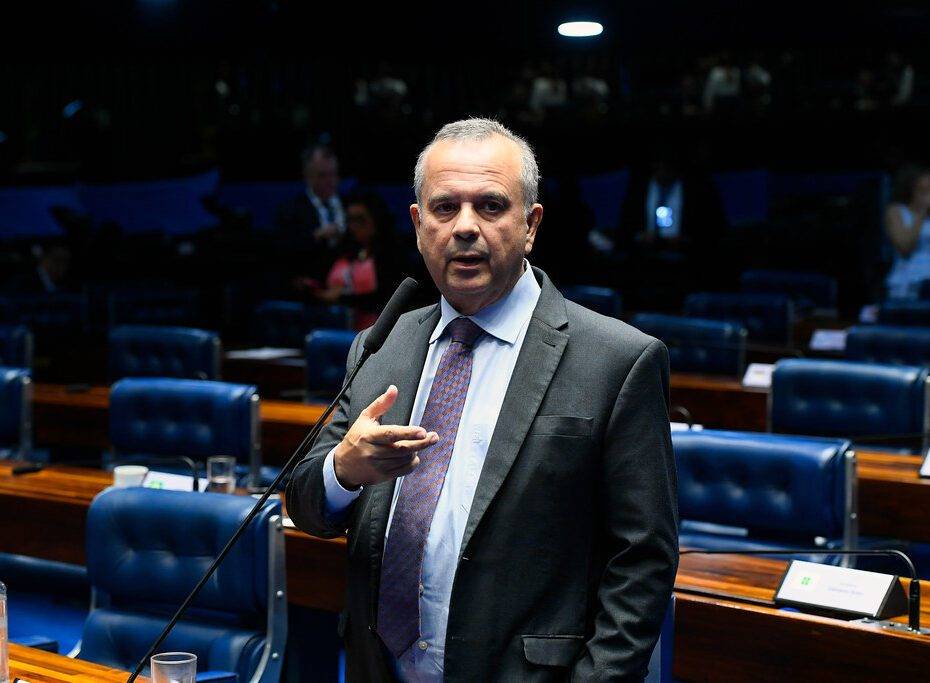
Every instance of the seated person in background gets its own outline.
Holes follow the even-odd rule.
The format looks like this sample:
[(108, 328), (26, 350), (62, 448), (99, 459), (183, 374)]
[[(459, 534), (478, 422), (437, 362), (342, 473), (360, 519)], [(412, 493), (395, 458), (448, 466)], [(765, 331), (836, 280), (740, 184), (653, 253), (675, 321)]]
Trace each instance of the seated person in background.
[(921, 281), (930, 279), (930, 193), (930, 168), (911, 166), (901, 169), (896, 180), (895, 200), (887, 207), (885, 217), (885, 229), (894, 250), (894, 259), (892, 269), (886, 279), (887, 297), (895, 299), (916, 299)]
[(399, 283), (401, 276), (391, 216), (383, 200), (373, 193), (356, 193), (345, 200), (347, 233), (337, 250), (337, 256), (323, 284), (308, 278), (298, 279), (298, 287), (308, 292), (313, 299), (323, 303), (348, 305), (353, 311), (353, 325), (358, 331), (373, 324), (381, 307)]
[(314, 276), (322, 279), (335, 258), (337, 249), (346, 231), (345, 213), (338, 193), (339, 177), (338, 160), (332, 150), (323, 146), (313, 146), (302, 154), (305, 189), (293, 199), (283, 203), (278, 210), (277, 225), (280, 237), (292, 248), (297, 246), (301, 252), (302, 261), (309, 257)]
[(36, 258), (35, 269), (22, 274), (11, 281), (9, 289), (22, 294), (54, 294), (66, 290), (71, 260), (71, 253), (67, 246), (60, 244), (54, 244), (47, 246), (35, 245), (31, 251)]

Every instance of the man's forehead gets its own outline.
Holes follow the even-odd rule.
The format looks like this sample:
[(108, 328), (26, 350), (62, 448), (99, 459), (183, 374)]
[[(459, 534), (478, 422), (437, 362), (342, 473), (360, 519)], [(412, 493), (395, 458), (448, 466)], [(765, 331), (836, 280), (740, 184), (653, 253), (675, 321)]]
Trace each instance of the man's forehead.
[(520, 150), (514, 142), (501, 136), (495, 135), (482, 140), (443, 140), (436, 143), (428, 151), (425, 162), (425, 184), (435, 191), (459, 184), (497, 186), (516, 190), (520, 182), (521, 168)]

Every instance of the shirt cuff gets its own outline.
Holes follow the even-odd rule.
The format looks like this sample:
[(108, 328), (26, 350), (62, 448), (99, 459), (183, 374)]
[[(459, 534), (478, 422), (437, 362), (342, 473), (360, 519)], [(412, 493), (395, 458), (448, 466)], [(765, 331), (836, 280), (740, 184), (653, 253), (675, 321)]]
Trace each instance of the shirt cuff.
[(337, 516), (344, 512), (361, 494), (362, 488), (352, 491), (345, 488), (341, 485), (336, 476), (334, 466), (334, 457), (335, 447), (326, 456), (323, 467), (323, 476), (325, 495), (325, 506), (327, 516)]

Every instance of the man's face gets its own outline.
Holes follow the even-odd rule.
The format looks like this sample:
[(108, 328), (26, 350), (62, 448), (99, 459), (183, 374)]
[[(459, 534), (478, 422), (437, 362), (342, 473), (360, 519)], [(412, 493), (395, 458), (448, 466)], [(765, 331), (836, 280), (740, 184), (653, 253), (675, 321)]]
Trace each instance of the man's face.
[(312, 192), (322, 200), (327, 200), (336, 194), (339, 182), (338, 163), (335, 157), (322, 155), (317, 152), (306, 165), (304, 172), (305, 179)]
[(420, 204), (413, 204), (410, 209), (417, 236), (417, 244), (432, 278), (443, 295), (461, 313), (470, 315), (498, 300), (511, 289), (522, 274), (524, 257), (531, 251), (543, 210), (541, 204), (534, 204), (528, 216), (524, 211), (520, 151), (516, 144), (501, 136), (495, 135), (481, 141), (442, 141), (435, 144), (427, 155)]

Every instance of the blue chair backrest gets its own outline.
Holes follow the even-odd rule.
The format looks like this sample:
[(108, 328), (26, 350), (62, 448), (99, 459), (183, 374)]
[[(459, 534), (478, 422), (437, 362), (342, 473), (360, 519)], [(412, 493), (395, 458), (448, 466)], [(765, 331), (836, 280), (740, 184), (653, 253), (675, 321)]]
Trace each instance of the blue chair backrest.
[(898, 447), (924, 441), (921, 437), (927, 430), (927, 369), (913, 366), (898, 366), (839, 360), (788, 359), (777, 362), (773, 375), (771, 395), (770, 427), (772, 432), (833, 436), (848, 438), (888, 436), (881, 444), (873, 442), (874, 447), (897, 444)]
[(348, 353), (356, 335), (354, 331), (321, 329), (307, 335), (305, 342), (305, 353), (307, 365), (307, 387), (309, 391), (328, 391), (335, 392), (340, 389), (345, 378)]
[(38, 333), (79, 333), (85, 330), (88, 320), (87, 300), (82, 294), (58, 293), (54, 294), (36, 294), (9, 296), (0, 298), (0, 322), (25, 325)]
[(684, 315), (708, 319), (739, 322), (746, 327), (749, 339), (755, 341), (762, 341), (791, 345), (794, 319), (794, 306), (790, 297), (778, 294), (728, 293), (716, 293), (702, 292), (687, 296), (684, 303)]
[(329, 306), (308, 306), (299, 302), (270, 300), (261, 303), (255, 310), (256, 336), (260, 343), (270, 346), (277, 346), (291, 348), (299, 348), (304, 345), (306, 335), (318, 328), (339, 329), (347, 329), (349, 322), (349, 312), (346, 307), (337, 305)]
[(249, 465), (253, 481), (257, 481), (260, 466), (259, 397), (255, 386), (211, 381), (161, 378), (125, 378), (114, 384), (110, 394), (110, 442), (118, 455), (185, 456), (201, 460), (213, 455), (232, 455), (241, 463)]
[(735, 323), (653, 313), (641, 313), (634, 316), (630, 322), (636, 328), (663, 341), (668, 348), (670, 364), (672, 371), (717, 374), (742, 375), (745, 363), (747, 331), (742, 325)]
[(143, 325), (188, 325), (199, 318), (199, 292), (195, 290), (163, 289), (127, 289), (111, 292), (108, 297), (108, 321), (111, 326), (124, 324)]
[(930, 327), (930, 301), (888, 301), (880, 306), (878, 317), (879, 323), (888, 325), (911, 326)]
[(749, 530), (741, 541), (728, 536), (715, 537), (712, 533), (696, 535), (702, 547), (730, 542), (746, 544), (755, 543), (802, 547), (813, 547), (815, 538), (840, 539), (845, 543), (855, 543), (852, 488), (856, 482), (849, 441), (759, 433), (703, 430), (673, 432), (672, 437), (678, 470), (680, 518), (685, 521), (722, 525)]
[(608, 317), (619, 317), (622, 310), (622, 297), (619, 292), (611, 288), (585, 285), (571, 285), (561, 288), (563, 296), (567, 299)]
[(930, 328), (880, 325), (857, 325), (847, 330), (845, 356), (852, 360), (899, 365), (930, 366)]
[(33, 363), (33, 356), (34, 344), (32, 335), (28, 327), (21, 325), (0, 325), (0, 365), (24, 368), (31, 368)]
[(193, 328), (146, 326), (120, 326), (110, 330), (108, 354), (110, 378), (116, 380), (125, 377), (168, 377), (215, 380), (219, 378), (220, 364), (220, 337), (214, 332)]
[(29, 370), (21, 368), (0, 367), (0, 449), (8, 449), (17, 452), (18, 457), (25, 458), (31, 449), (32, 419), (32, 384)]
[[(155, 490), (138, 487), (108, 489), (94, 499), (88, 513), (86, 534), (88, 575), (97, 605), (85, 622), (79, 658), (122, 669), (132, 669), (245, 517), (254, 503), (251, 498), (232, 495)], [(268, 501), (164, 644), (164, 649), (196, 653), (199, 670), (237, 672), (240, 681), (278, 681), (286, 633), (286, 609), (282, 531), (280, 525), (280, 503)]]
[(810, 308), (835, 309), (837, 304), (837, 283), (835, 278), (814, 272), (781, 271), (775, 270), (747, 270), (740, 277), (741, 291), (751, 293), (760, 293), (783, 294), (789, 296), (796, 304)]

